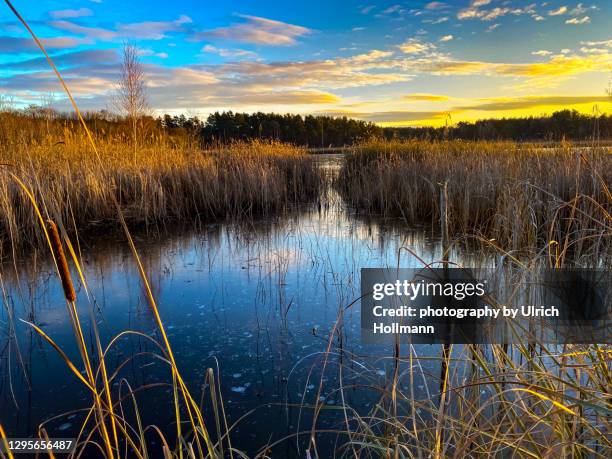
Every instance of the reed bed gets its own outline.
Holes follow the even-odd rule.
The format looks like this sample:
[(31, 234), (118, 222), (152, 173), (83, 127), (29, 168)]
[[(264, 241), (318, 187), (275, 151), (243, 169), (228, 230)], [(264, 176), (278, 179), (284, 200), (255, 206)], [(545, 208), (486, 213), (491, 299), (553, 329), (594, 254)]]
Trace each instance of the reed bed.
[[(487, 249), (470, 248), (494, 260), (493, 265), (520, 277), (544, 267), (590, 266), (611, 267), (612, 199), (608, 186), (612, 177), (612, 157), (607, 149), (560, 144), (552, 148), (497, 142), (423, 142), (373, 141), (362, 145), (346, 157), (336, 185), (345, 199), (359, 211), (402, 217), (409, 224), (430, 224), (438, 231), (443, 220), (457, 245), (468, 240), (480, 241)], [(346, 419), (345, 452), (358, 457), (579, 457), (605, 458), (611, 455), (610, 428), (612, 381), (610, 346), (603, 345), (552, 345), (542, 342), (507, 345), (443, 346), (439, 356), (440, 375), (425, 372), (415, 347), (398, 347), (388, 358), (391, 369), (383, 386), (378, 386), (379, 403), (365, 415), (356, 407), (345, 406)], [(440, 389), (425, 399), (414, 398), (414, 385), (432, 378), (439, 382)], [(511, 298), (496, 298), (501, 305), (511, 302)], [(341, 364), (349, 371), (351, 360)]]
[[(544, 343), (526, 343), (510, 346), (494, 345), (482, 346), (474, 345), (450, 347), (449, 353), (433, 359), (447, 364), (446, 371), (436, 374), (423, 368), (432, 358), (423, 358), (415, 347), (404, 346), (397, 354), (386, 359), (387, 373), (383, 384), (373, 368), (363, 369), (363, 357), (344, 352), (336, 359), (339, 349), (335, 346), (331, 348), (327, 371), (342, 374), (345, 382), (331, 394), (342, 400), (356, 390), (371, 391), (378, 399), (369, 411), (348, 402), (334, 408), (342, 410), (344, 416), (336, 431), (325, 432), (314, 428), (306, 457), (322, 457), (317, 452), (323, 435), (336, 436), (337, 457), (470, 458), (510, 457), (527, 458), (608, 458), (612, 450), (609, 436), (611, 408), (610, 401), (610, 348), (601, 345), (578, 346), (551, 346)], [(422, 387), (433, 380), (442, 390), (429, 390), (427, 396), (415, 396), (415, 385)], [(320, 410), (322, 416), (327, 408), (324, 401), (316, 403), (315, 411)]]
[(439, 229), (440, 211), (440, 189), (445, 181), (448, 185), (448, 229), (453, 236), (478, 235), (487, 239), (494, 239), (504, 249), (541, 249), (552, 241), (569, 243), (568, 251), (583, 253), (588, 249), (603, 254), (610, 251), (610, 218), (612, 203), (608, 186), (612, 178), (612, 156), (607, 148), (589, 147), (575, 147), (566, 143), (552, 148), (508, 142), (422, 141), (372, 141), (359, 146), (355, 152), (347, 155), (337, 183), (343, 197), (360, 212), (402, 217), (408, 224), (431, 223)]
[(41, 246), (44, 242), (38, 229), (32, 206), (26, 203), (23, 192), (9, 174), (14, 174), (30, 189), (45, 214), (55, 219), (71, 233), (100, 230), (118, 226), (119, 221), (114, 199), (120, 204), (125, 219), (132, 229), (141, 227), (158, 229), (169, 223), (204, 223), (216, 220), (273, 214), (295, 204), (315, 200), (322, 184), (319, 171), (303, 149), (276, 143), (239, 143), (207, 151), (194, 147), (171, 148), (166, 145), (137, 147), (111, 142), (98, 143), (100, 158), (95, 157), (88, 146), (77, 138), (57, 144), (0, 147), (0, 173), (4, 177), (0, 183), (0, 239), (5, 246), (11, 245), (13, 249)]
[[(339, 308), (338, 318), (324, 338), (326, 342), (313, 365), (317, 370), (317, 380), (307, 381), (317, 387), (315, 400), (304, 400), (293, 408), (312, 415), (311, 424), (305, 421), (286, 437), (266, 443), (254, 457), (274, 457), (275, 448), (287, 441), (297, 441), (299, 457), (326, 457), (324, 444), (334, 443), (337, 457), (514, 457), (529, 458), (552, 457), (581, 457), (608, 458), (612, 449), (609, 433), (611, 428), (612, 354), (608, 346), (552, 346), (539, 342), (510, 345), (472, 345), (447, 348), (437, 357), (424, 357), (412, 346), (395, 346), (383, 360), (387, 370), (382, 384), (378, 365), (364, 364), (364, 355), (354, 355), (344, 344), (344, 316), (357, 304), (357, 300)], [(65, 228), (60, 228), (44, 219), (53, 215), (38, 205), (38, 200), (46, 203), (48, 196), (35, 197), (35, 189), (13, 179), (33, 213), (33, 228), (45, 242), (57, 264), (58, 280), (62, 285), (80, 359), (69, 359), (64, 351), (34, 323), (30, 324), (41, 337), (59, 353), (73, 373), (91, 392), (91, 405), (87, 407), (74, 457), (92, 455), (99, 457), (247, 457), (232, 440), (232, 431), (241, 424), (228, 425), (216, 371), (207, 369), (204, 394), (195, 394), (183, 380), (146, 274), (129, 232), (125, 234), (140, 272), (145, 294), (158, 326), (157, 337), (128, 329), (106, 342), (101, 341), (95, 325), (88, 341), (84, 336), (81, 316), (84, 304), (77, 308), (73, 283), (87, 290), (87, 283)], [(138, 404), (139, 394), (155, 386), (133, 387), (119, 372), (137, 356), (129, 356), (117, 364), (113, 355), (119, 342), (133, 335), (146, 339), (160, 350), (154, 355), (168, 366), (168, 381), (162, 384), (172, 390), (167, 395), (174, 407), (176, 433), (161, 433), (159, 425), (143, 423)], [(512, 270), (517, 277), (528, 275), (529, 271), (549, 264), (545, 253), (517, 259), (499, 248), (496, 266)], [(370, 391), (377, 400), (369, 409), (349, 403), (351, 391)], [(582, 252), (591, 265), (598, 263), (610, 238), (607, 233), (602, 236), (601, 251)], [(428, 397), (415, 397), (415, 387), (433, 380), (440, 389), (428, 392)], [(321, 427), (321, 419), (333, 413), (338, 422), (334, 427)], [(424, 369), (424, 361), (439, 361), (439, 372)], [(323, 393), (340, 401), (327, 406)], [(40, 424), (39, 437), (46, 438), (45, 424)], [(222, 156), (215, 161), (238, 161), (230, 156)], [(438, 194), (435, 182), (431, 192), (437, 200)], [(331, 387), (327, 381), (339, 380), (337, 387)], [(564, 265), (564, 258), (556, 258), (556, 265)], [(606, 209), (606, 199), (596, 209)], [(595, 225), (596, 233), (606, 229)], [(206, 409), (197, 399), (206, 400)]]
[[(316, 196), (321, 179), (301, 150), (279, 145), (236, 145), (213, 152), (132, 147), (91, 141), (96, 159), (82, 142), (40, 145), (19, 143), (1, 150), (4, 177), (0, 185), (0, 236), (14, 247), (30, 244), (48, 248), (54, 260), (80, 357), (73, 360), (36, 324), (29, 323), (43, 340), (57, 351), (77, 379), (91, 392), (91, 405), (86, 411), (74, 457), (246, 457), (233, 445), (215, 372), (207, 370), (205, 384), (212, 407), (212, 422), (204, 422), (203, 410), (185, 383), (178, 366), (146, 274), (126, 222), (148, 225), (171, 221), (238, 216), (270, 211)], [(550, 350), (545, 344), (505, 346), (468, 346), (441, 354), (440, 392), (425, 400), (414, 399), (414, 380), (433, 377), (419, 369), (418, 356), (411, 347), (406, 355), (397, 346), (389, 359), (392, 370), (383, 386), (351, 379), (351, 388), (343, 383), (343, 375), (363, 366), (360, 358), (334, 343), (342, 343), (343, 315), (355, 302), (341, 309), (320, 361), (321, 377), (314, 406), (304, 404), (299, 408), (315, 412), (312, 427), (304, 432), (310, 439), (304, 457), (319, 457), (316, 440), (323, 434), (337, 435), (339, 457), (610, 457), (611, 377), (609, 349), (597, 345)], [(439, 143), (371, 142), (347, 158), (338, 183), (345, 198), (361, 209), (403, 216), (407, 221), (437, 221), (440, 215), (439, 183), (448, 183), (449, 227), (454, 234), (480, 232), (509, 247), (549, 245), (552, 239), (578, 245), (595, 239), (597, 248), (587, 253), (594, 261), (609, 252), (610, 195), (607, 186), (611, 172), (609, 156), (594, 148), (585, 153), (565, 146), (551, 151), (511, 144), (443, 142)], [(90, 294), (68, 232), (107, 225), (121, 224), (140, 273), (143, 289), (157, 326), (158, 338), (128, 329), (103, 345), (94, 320), (89, 340), (85, 338), (73, 286), (76, 281)], [(159, 347), (155, 357), (167, 365), (174, 410), (176, 437), (167, 439), (155, 425), (143, 425), (138, 410), (137, 391), (117, 371), (131, 360), (120, 361), (117, 368), (106, 367), (114, 346), (128, 335), (138, 335)], [(338, 365), (340, 383), (342, 426), (324, 432), (317, 428), (317, 417), (326, 408), (320, 400), (325, 372)], [(380, 399), (366, 415), (344, 401), (344, 392), (349, 388), (375, 390)], [(270, 444), (263, 447), (258, 457), (269, 457)], [(150, 436), (156, 438), (162, 446), (151, 450)], [(0, 424), (0, 441), (6, 446), (6, 431)], [(41, 424), (39, 436), (47, 439), (47, 432)], [(8, 1), (16, 16), (28, 27)], [(70, 263), (76, 276), (71, 278)], [(121, 391), (111, 389), (118, 383)]]

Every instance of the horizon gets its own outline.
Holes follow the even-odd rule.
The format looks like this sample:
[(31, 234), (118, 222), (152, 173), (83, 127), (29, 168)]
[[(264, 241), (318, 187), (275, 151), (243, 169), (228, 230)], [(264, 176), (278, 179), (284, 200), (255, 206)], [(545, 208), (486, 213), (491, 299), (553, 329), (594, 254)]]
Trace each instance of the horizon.
[[(155, 114), (185, 114), (205, 119), (210, 113), (224, 111), (339, 116), (373, 122), (382, 127), (438, 126), (482, 119), (545, 116), (566, 108), (586, 114), (605, 113), (610, 107), (609, 87), (612, 64), (612, 41), (604, 25), (612, 20), (610, 6), (599, 2), (543, 2), (482, 0), (435, 2), (369, 2), (357, 5), (346, 2), (313, 2), (292, 6), (291, 12), (279, 2), (260, 3), (248, 1), (212, 6), (204, 12), (194, 1), (171, 6), (157, 1), (126, 4), (97, 0), (84, 4), (74, 1), (15, 4), (48, 49), (83, 110), (108, 109), (114, 83), (118, 80), (121, 47), (126, 40), (138, 47), (145, 68), (150, 105)], [(0, 95), (13, 99), (18, 108), (46, 101), (62, 112), (68, 107), (60, 87), (32, 41), (5, 6), (0, 12)]]

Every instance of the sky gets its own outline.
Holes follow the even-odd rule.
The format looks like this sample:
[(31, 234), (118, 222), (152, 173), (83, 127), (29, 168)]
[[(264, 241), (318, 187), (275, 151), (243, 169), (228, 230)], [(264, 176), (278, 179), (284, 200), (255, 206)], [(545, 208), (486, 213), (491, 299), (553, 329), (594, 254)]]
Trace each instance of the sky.
[[(421, 1), (351, 1), (311, 0), (307, 2), (271, 1), (218, 1), (98, 0), (34, 1), (14, 0), (13, 4), (43, 42), (83, 110), (112, 109), (112, 94), (119, 76), (122, 43), (128, 41), (137, 47), (145, 72), (149, 104), (153, 112), (205, 117), (211, 112), (224, 110), (314, 114), (354, 117), (386, 126), (442, 125), (477, 119), (549, 114), (566, 107), (586, 113), (609, 113), (612, 105), (606, 93), (612, 78), (612, 1), (579, 2), (560, 0), (542, 2), (495, 0)], [(68, 110), (67, 101), (55, 76), (30, 37), (4, 2), (0, 2), (0, 103), (20, 108), (29, 104), (49, 104), (60, 110)]]

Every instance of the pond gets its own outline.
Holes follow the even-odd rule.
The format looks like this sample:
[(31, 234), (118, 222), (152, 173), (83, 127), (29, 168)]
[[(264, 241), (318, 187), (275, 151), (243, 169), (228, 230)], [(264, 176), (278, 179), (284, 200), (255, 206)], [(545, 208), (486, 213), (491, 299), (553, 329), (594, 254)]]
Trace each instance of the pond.
[[(280, 456), (302, 456), (313, 421), (311, 407), (315, 402), (321, 380), (323, 409), (317, 421), (317, 429), (330, 431), (319, 438), (320, 452), (331, 451), (336, 441), (335, 429), (343, 429), (342, 401), (359, 412), (368, 413), (381, 394), (367, 387), (384, 387), (391, 374), (393, 349), (389, 346), (367, 346), (360, 343), (359, 304), (346, 310), (323, 371), (324, 354), (340, 312), (358, 298), (360, 268), (397, 266), (398, 248), (408, 247), (427, 263), (441, 258), (441, 248), (436, 238), (424, 229), (407, 228), (402, 222), (360, 218), (349, 210), (330, 186), (321, 202), (276, 218), (250, 222), (211, 224), (195, 231), (135, 238), (180, 369), (193, 393), (199, 397), (205, 387), (206, 369), (212, 367), (218, 372), (227, 420), (232, 427), (232, 446), (252, 456), (267, 445), (288, 437), (273, 448)], [(91, 402), (89, 394), (52, 347), (19, 318), (38, 324), (76, 363), (80, 361), (62, 291), (52, 265), (40, 256), (2, 266), (3, 303), (0, 327), (0, 421), (12, 437), (32, 437), (44, 421), (50, 436), (69, 437), (77, 434)], [(103, 345), (124, 329), (135, 330), (159, 337), (136, 267), (125, 240), (118, 238), (81, 245), (84, 273), (89, 285), (89, 298), (82, 285), (78, 291), (77, 303), (88, 343), (93, 343), (91, 320), (97, 321)], [(125, 394), (126, 389), (118, 380), (125, 378), (133, 388), (148, 387), (136, 396), (144, 424), (155, 424), (170, 436), (174, 433), (171, 376), (167, 365), (150, 355), (158, 350), (144, 337), (133, 335), (121, 338), (107, 356), (107, 364), (112, 370), (128, 359), (113, 387)], [(438, 390), (440, 346), (418, 345), (419, 373), (413, 389), (419, 398), (434, 397)], [(318, 155), (316, 159), (331, 175), (337, 168), (340, 155)], [(402, 251), (400, 266), (419, 267), (422, 261)], [(470, 261), (465, 254), (453, 253), (452, 258), (469, 266)]]

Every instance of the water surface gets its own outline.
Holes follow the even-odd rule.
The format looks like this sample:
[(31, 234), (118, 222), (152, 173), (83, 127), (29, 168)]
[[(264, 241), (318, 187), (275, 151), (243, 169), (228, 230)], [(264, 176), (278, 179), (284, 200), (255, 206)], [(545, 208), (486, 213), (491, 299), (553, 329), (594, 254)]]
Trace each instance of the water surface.
[[(341, 311), (358, 297), (360, 268), (397, 266), (399, 247), (408, 247), (427, 263), (439, 259), (442, 251), (436, 239), (423, 229), (409, 228), (400, 221), (380, 221), (358, 217), (351, 213), (331, 187), (319, 203), (276, 218), (250, 222), (205, 225), (201, 230), (168, 234), (162, 237), (140, 237), (136, 240), (179, 366), (193, 393), (199, 395), (205, 387), (206, 368), (218, 368), (228, 423), (239, 421), (232, 431), (233, 446), (253, 455), (268, 443), (290, 436), (273, 450), (290, 457), (307, 443), (307, 436), (295, 437), (296, 432), (308, 431), (312, 424), (311, 409), (297, 407), (314, 404), (321, 377), (323, 410), (316, 426), (324, 430), (342, 428), (342, 416), (336, 407), (343, 401), (365, 415), (380, 395), (364, 386), (384, 387), (392, 367), (391, 348), (360, 345), (358, 304), (347, 310), (332, 346), (325, 373), (320, 374), (330, 333)], [(11, 437), (33, 436), (43, 421), (51, 436), (76, 436), (91, 398), (54, 350), (19, 318), (37, 323), (76, 362), (80, 361), (61, 289), (52, 266), (40, 256), (14, 266), (7, 264), (2, 267), (3, 294), (0, 329), (1, 350), (0, 419)], [(92, 342), (91, 318), (97, 322), (104, 344), (123, 330), (135, 330), (160, 338), (131, 255), (124, 239), (82, 243), (83, 262), (90, 295), (80, 285), (77, 302), (88, 341)], [(137, 394), (144, 424), (156, 424), (171, 436), (174, 432), (170, 370), (152, 355), (156, 347), (140, 336), (123, 336), (108, 354), (107, 365), (112, 369), (127, 361), (119, 374), (134, 388), (149, 385), (149, 389)], [(437, 360), (420, 361), (421, 380), (415, 381), (415, 390), (419, 397), (431, 397), (436, 391)], [(318, 155), (316, 160), (331, 174), (338, 168), (338, 155)], [(401, 267), (419, 267), (421, 262), (404, 251), (399, 262)], [(332, 434), (322, 436), (318, 447), (331, 451), (337, 438)], [(439, 346), (419, 346), (418, 355), (436, 357), (440, 351)], [(455, 252), (453, 258), (469, 266), (471, 260)], [(342, 377), (343, 395), (339, 391), (340, 364), (345, 365)], [(114, 390), (126, 391), (116, 378)]]

